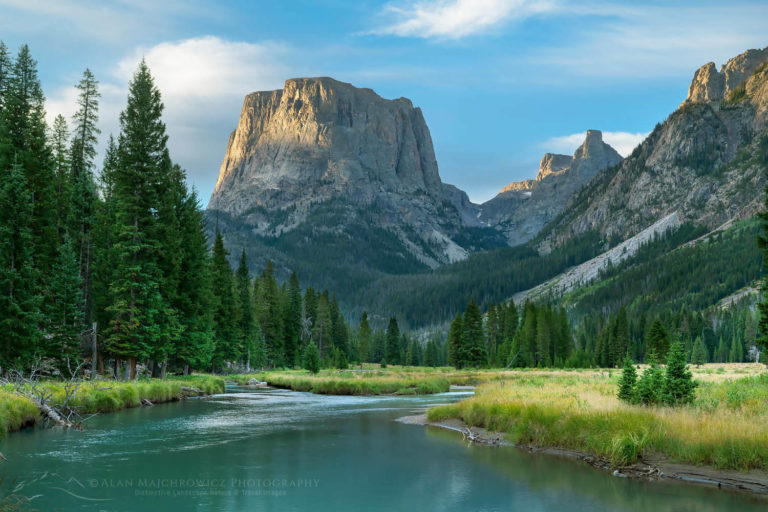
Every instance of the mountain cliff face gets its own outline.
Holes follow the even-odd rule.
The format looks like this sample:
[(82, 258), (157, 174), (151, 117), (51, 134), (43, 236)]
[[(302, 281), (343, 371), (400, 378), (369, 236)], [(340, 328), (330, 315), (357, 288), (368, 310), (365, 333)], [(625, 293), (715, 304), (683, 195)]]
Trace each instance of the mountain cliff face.
[(572, 156), (546, 153), (542, 159), (536, 180), (528, 180), (509, 184), (494, 198), (480, 206), (479, 220), (505, 233), (509, 246), (524, 244), (535, 236), (562, 211), (566, 204), (574, 194), (600, 171), (617, 164), (621, 161), (621, 156), (609, 145), (603, 142), (601, 131), (588, 129), (585, 140)]
[[(208, 210), (209, 219), (214, 216), (232, 252), (242, 247), (252, 250), (257, 261), (268, 256), (293, 269), (297, 258), (307, 257), (309, 251), (318, 265), (324, 264), (371, 264), (372, 270), (409, 271), (464, 259), (476, 246), (464, 229), (480, 224), (457, 210), (450, 198), (464, 193), (442, 185), (430, 134), (421, 111), (405, 98), (385, 100), (369, 89), (362, 89), (328, 78), (289, 79), (282, 90), (252, 93), (246, 96), (236, 130), (231, 134)], [(461, 236), (461, 245), (453, 239)]]
[(598, 175), (576, 195), (560, 216), (536, 240), (540, 252), (546, 252), (570, 239), (590, 231), (598, 231), (604, 238), (627, 239), (667, 215), (677, 213), (681, 222), (702, 224), (713, 229), (731, 220), (750, 216), (760, 210), (768, 148), (768, 48), (761, 50), (750, 50), (730, 60), (718, 71), (712, 62), (704, 65), (695, 73), (686, 100), (621, 164)]

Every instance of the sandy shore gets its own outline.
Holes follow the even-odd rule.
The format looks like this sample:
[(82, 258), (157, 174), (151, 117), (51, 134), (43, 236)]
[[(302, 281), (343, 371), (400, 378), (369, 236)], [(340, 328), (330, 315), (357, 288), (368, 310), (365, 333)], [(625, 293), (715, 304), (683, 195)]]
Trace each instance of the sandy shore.
[(461, 420), (454, 418), (433, 422), (427, 419), (425, 411), (419, 414), (397, 418), (402, 423), (435, 427), (454, 431), (475, 443), (497, 446), (515, 446), (533, 453), (540, 453), (580, 460), (600, 469), (611, 472), (615, 477), (634, 478), (649, 480), (671, 479), (699, 485), (742, 491), (764, 496), (768, 499), (768, 472), (756, 471), (745, 472), (722, 470), (706, 466), (696, 466), (671, 462), (662, 456), (647, 457), (630, 466), (618, 467), (611, 465), (609, 461), (589, 454), (572, 450), (553, 447), (542, 447), (514, 445), (506, 441), (503, 433), (489, 431), (479, 427), (470, 427)]

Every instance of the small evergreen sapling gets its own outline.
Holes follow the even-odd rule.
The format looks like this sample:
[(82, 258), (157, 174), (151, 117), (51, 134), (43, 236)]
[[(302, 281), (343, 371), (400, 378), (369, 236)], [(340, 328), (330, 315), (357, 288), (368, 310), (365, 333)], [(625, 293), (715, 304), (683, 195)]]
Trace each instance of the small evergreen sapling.
[(618, 398), (623, 401), (631, 403), (635, 402), (636, 397), (637, 374), (631, 359), (628, 357), (625, 357), (622, 375), (619, 386)]
[(668, 358), (666, 368), (663, 391), (663, 402), (668, 405), (687, 404), (692, 402), (696, 385), (693, 380), (691, 372), (686, 363), (684, 347), (681, 343), (677, 342), (671, 346)]
[(320, 367), (320, 363), (318, 350), (316, 345), (314, 341), (310, 340), (305, 351), (303, 365), (304, 369), (308, 370), (311, 374), (315, 374), (319, 372)]
[(662, 399), (662, 394), (664, 383), (664, 375), (657, 363), (655, 352), (651, 351), (647, 356), (649, 367), (645, 369), (637, 384), (637, 401), (644, 405), (652, 405), (661, 403)]

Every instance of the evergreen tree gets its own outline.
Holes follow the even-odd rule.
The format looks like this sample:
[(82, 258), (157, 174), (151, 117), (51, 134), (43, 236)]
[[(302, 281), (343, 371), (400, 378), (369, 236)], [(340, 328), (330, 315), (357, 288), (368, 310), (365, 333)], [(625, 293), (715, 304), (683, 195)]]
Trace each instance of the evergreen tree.
[(279, 290), (274, 274), (274, 269), (271, 261), (268, 262), (261, 276), (260, 291), (262, 303), (260, 320), (267, 350), (268, 362), (274, 366), (281, 366), (285, 363), (284, 356), (282, 307)]
[(697, 337), (695, 342), (693, 346), (691, 357), (691, 363), (696, 365), (698, 367), (708, 362), (708, 357), (707, 350), (701, 338), (702, 337)]
[(70, 158), (68, 145), (69, 139), (69, 132), (67, 123), (65, 119), (62, 115), (58, 115), (55, 119), (51, 132), (50, 142), (54, 160), (57, 233), (60, 240), (63, 240), (65, 231), (67, 230), (67, 221), (70, 217), (70, 197), (71, 193), (70, 172)]
[(663, 402), (668, 405), (686, 404), (692, 402), (696, 384), (693, 380), (691, 372), (686, 363), (686, 357), (684, 347), (681, 342), (675, 342), (670, 349), (667, 361), (663, 389)]
[(637, 378), (637, 374), (632, 361), (629, 357), (625, 357), (623, 370), (621, 380), (620, 378), (619, 387), (618, 398), (623, 401), (631, 403), (635, 401)]
[(190, 368), (201, 369), (210, 368), (214, 345), (214, 307), (213, 284), (211, 280), (212, 263), (209, 254), (205, 223), (195, 190), (186, 195), (179, 213), (179, 223), (181, 239), (182, 255), (180, 263), (180, 278), (178, 284), (176, 308), (180, 317), (184, 331), (175, 344), (175, 356), (187, 374)]
[(732, 341), (731, 346), (728, 357), (728, 362), (738, 363), (739, 362), (743, 362), (744, 354), (744, 350), (742, 342), (740, 337), (737, 333), (732, 336)]
[(47, 321), (46, 354), (50, 357), (62, 360), (68, 360), (74, 363), (80, 357), (81, 334), (85, 329), (85, 325), (83, 313), (83, 304), (82, 285), (76, 257), (68, 235), (60, 247), (58, 258), (52, 272), (51, 291), (52, 295), (45, 308), (45, 316)]
[(261, 329), (257, 322), (254, 326), (254, 336), (253, 351), (251, 355), (251, 367), (261, 369), (266, 368), (267, 362), (267, 357), (265, 344)]
[(617, 315), (612, 332), (611, 345), (611, 359), (609, 363), (611, 366), (618, 365), (626, 356), (630, 347), (630, 340), (629, 325), (626, 310), (622, 305)]
[(649, 366), (644, 371), (637, 384), (637, 398), (638, 402), (644, 405), (653, 405), (661, 403), (663, 398), (664, 374), (658, 365), (655, 353), (652, 351), (646, 354), (646, 359)]
[(287, 307), (284, 316), (285, 348), (285, 356), (286, 364), (290, 366), (298, 365), (299, 361), (301, 340), (302, 316), (302, 298), (300, 286), (298, 278), (295, 272), (290, 275), (288, 290)]
[(331, 324), (332, 331), (331, 333), (333, 345), (339, 349), (346, 356), (348, 349), (348, 335), (345, 322), (339, 306), (339, 304), (335, 293), (332, 297), (330, 306)]
[(303, 364), (303, 368), (307, 370), (312, 374), (318, 373), (320, 368), (320, 360), (317, 347), (314, 341), (310, 340), (305, 350)]
[(317, 302), (316, 317), (312, 331), (312, 339), (316, 341), (321, 360), (326, 357), (326, 352), (330, 355), (331, 343), (331, 318), (328, 291), (324, 291), (320, 296)]
[(70, 160), (71, 166), (71, 179), (70, 190), (71, 198), (69, 227), (76, 246), (81, 278), (83, 283), (84, 313), (86, 321), (90, 320), (93, 303), (91, 296), (92, 262), (93, 241), (92, 234), (96, 204), (96, 188), (93, 176), (93, 163), (96, 153), (97, 137), (100, 132), (97, 126), (98, 120), (98, 99), (100, 95), (97, 82), (90, 70), (86, 69), (81, 80), (76, 87), (79, 91), (78, 100), (78, 109), (73, 117), (73, 135)]
[(656, 356), (660, 358), (665, 358), (669, 350), (670, 342), (668, 333), (660, 318), (656, 318), (647, 334), (646, 341), (646, 351), (648, 352), (653, 351)]
[(448, 338), (448, 363), (458, 369), (460, 369), (464, 366), (463, 347), (464, 332), (463, 325), (463, 319), (461, 313), (457, 313), (457, 314), (450, 326)]
[(542, 367), (548, 367), (553, 364), (550, 357), (552, 341), (551, 324), (551, 311), (549, 307), (540, 307), (537, 312), (536, 351), (535, 355), (537, 366)]
[(481, 312), (472, 298), (471, 298), (464, 315), (464, 333), (463, 346), (460, 352), (464, 365), (475, 367), (481, 367), (486, 366), (488, 357), (484, 340), (483, 324)]
[(0, 118), (5, 107), (6, 97), (6, 93), (8, 86), (12, 64), (12, 60), (6, 44), (2, 41), (0, 41)]
[(45, 120), (44, 98), (37, 71), (37, 63), (32, 57), (27, 45), (23, 45), (11, 66), (4, 101), (1, 131), (5, 133), (6, 142), (0, 150), (6, 155), (0, 155), (0, 168), (18, 163), (25, 175), (32, 207), (32, 214), (30, 218), (30, 228), (41, 289), (47, 290), (53, 265), (57, 258), (59, 241), (57, 229), (54, 164), (50, 145), (47, 139), (48, 130)]
[(232, 270), (228, 260), (228, 251), (224, 248), (222, 234), (217, 231), (213, 247), (212, 260), (212, 286), (214, 301), (214, 341), (213, 366), (220, 369), (225, 363), (238, 360), (241, 354), (239, 337), (233, 312), (236, 306), (236, 301)]
[(163, 108), (159, 92), (146, 64), (143, 60), (130, 83), (128, 102), (120, 117), (121, 131), (118, 146), (118, 163), (114, 172), (113, 195), (115, 203), (115, 242), (112, 246), (114, 273), (109, 287), (111, 319), (106, 342), (107, 349), (116, 356), (129, 358), (128, 377), (136, 378), (136, 359), (148, 357), (162, 338), (161, 316), (167, 310), (159, 291), (160, 279), (157, 262), (159, 243), (157, 239), (156, 212), (159, 206), (161, 176), (167, 156), (165, 126), (161, 119)]
[(400, 333), (397, 321), (395, 317), (391, 317), (388, 326), (386, 334), (385, 361), (389, 364), (398, 365), (396, 364), (401, 364), (400, 345), (399, 338), (400, 340)]
[(369, 325), (367, 312), (363, 312), (359, 329), (358, 328), (359, 350), (359, 358), (361, 363), (369, 361), (369, 353), (371, 346), (371, 339), (372, 333)]
[(439, 361), (437, 345), (434, 339), (430, 339), (427, 344), (424, 355), (424, 366), (435, 367), (439, 365)]
[(251, 282), (245, 250), (242, 250), (240, 259), (235, 278), (236, 293), (237, 297), (238, 323), (238, 331), (239, 343), (245, 353), (246, 361), (246, 371), (250, 371), (251, 355), (254, 349), (254, 340), (255, 342), (254, 329), (253, 300), (251, 294)]
[(37, 276), (33, 258), (32, 219), (33, 213), (31, 196), (23, 170), (20, 165), (13, 165), (9, 170), (3, 171), (0, 183), (0, 325), (3, 335), (0, 345), (0, 367), (5, 369), (11, 366), (26, 367), (36, 355), (42, 335), (39, 330), (41, 298), (37, 292), (36, 284)]

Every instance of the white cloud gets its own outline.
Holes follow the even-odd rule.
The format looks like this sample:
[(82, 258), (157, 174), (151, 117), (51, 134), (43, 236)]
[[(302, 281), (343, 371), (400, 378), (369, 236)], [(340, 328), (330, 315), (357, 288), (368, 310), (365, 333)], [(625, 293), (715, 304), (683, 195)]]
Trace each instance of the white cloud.
[(522, 19), (550, 11), (555, 7), (552, 1), (531, 0), (423, 0), (404, 5), (387, 4), (379, 15), (391, 19), (390, 23), (369, 32), (375, 34), (385, 34), (408, 37), (455, 39), (479, 33), (498, 26), (515, 19)]
[[(620, 154), (624, 157), (628, 156), (634, 149), (638, 145), (648, 136), (648, 133), (610, 132), (603, 131), (603, 141), (611, 146)], [(553, 137), (539, 144), (545, 151), (554, 153), (573, 154), (578, 147), (583, 143), (586, 136), (586, 132), (581, 132), (563, 136)]]
[[(124, 109), (128, 91), (128, 84), (141, 58), (145, 58), (161, 94), (165, 107), (163, 118), (166, 124), (172, 158), (188, 171), (190, 179), (205, 196), (212, 190), (225, 149), (228, 135), (236, 126), (244, 96), (253, 91), (281, 88), (289, 72), (283, 61), (291, 51), (284, 45), (272, 42), (258, 43), (234, 42), (208, 36), (174, 42), (167, 42), (143, 49), (138, 49), (119, 61), (112, 75), (101, 81), (100, 119), (101, 139), (103, 144), (111, 132), (116, 136), (119, 131), (119, 113)], [(70, 120), (76, 108), (77, 91), (73, 86), (56, 91), (47, 101), (47, 116), (50, 123), (59, 112)], [(203, 202), (207, 202), (208, 197), (202, 197)]]

